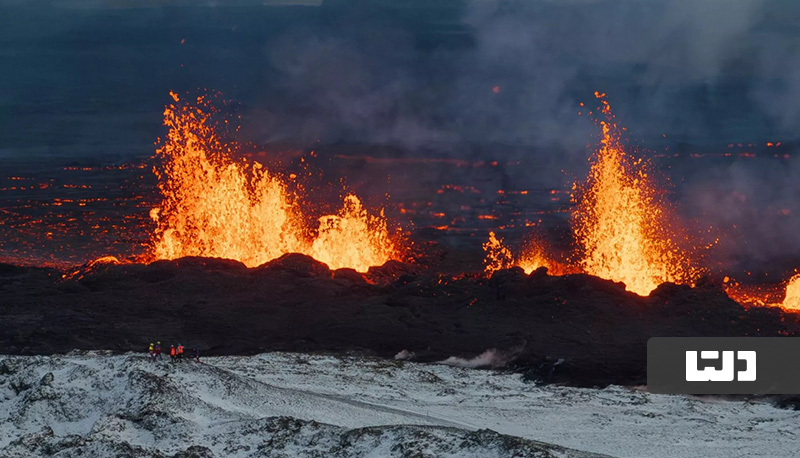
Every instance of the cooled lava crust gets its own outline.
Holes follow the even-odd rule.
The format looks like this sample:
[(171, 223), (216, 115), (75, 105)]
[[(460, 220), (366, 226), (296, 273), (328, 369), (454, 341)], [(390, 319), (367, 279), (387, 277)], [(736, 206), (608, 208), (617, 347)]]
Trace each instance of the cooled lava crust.
[(665, 283), (645, 298), (625, 291), (624, 285), (586, 275), (549, 276), (543, 268), (526, 276), (520, 268), (496, 272), (491, 278), (465, 276), (455, 279), (414, 265), (390, 262), (363, 275), (348, 269), (332, 270), (304, 255), (289, 254), (254, 269), (235, 261), (204, 258), (185, 258), (148, 264), (101, 264), (75, 272), (71, 279), (56, 269), (0, 264), (0, 354), (57, 354), (76, 349), (103, 349), (145, 352), (148, 344), (159, 340), (166, 345), (179, 342), (193, 351), (198, 344), (204, 355), (253, 354), (266, 351), (357, 352), (391, 358), (403, 350), (416, 361), (435, 362), (454, 356), (470, 359), (489, 349), (498, 349), (492, 362), (546, 383), (562, 383), (575, 386), (636, 385), (646, 383), (646, 341), (652, 336), (798, 336), (800, 314), (764, 307), (745, 307), (728, 298), (718, 285), (706, 281), (694, 288)]

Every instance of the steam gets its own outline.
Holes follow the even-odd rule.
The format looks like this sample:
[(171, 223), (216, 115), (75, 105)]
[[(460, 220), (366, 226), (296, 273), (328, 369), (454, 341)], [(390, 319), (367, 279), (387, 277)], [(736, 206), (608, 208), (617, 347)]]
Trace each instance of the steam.
[(452, 356), (438, 363), (445, 365), (468, 368), (498, 368), (503, 367), (513, 360), (513, 356), (501, 352), (496, 349), (488, 349), (474, 358), (468, 359)]
[(787, 159), (763, 158), (739, 158), (727, 164), (705, 168), (685, 186), (685, 194), (688, 198), (682, 203), (686, 212), (701, 221), (714, 223), (718, 230), (712, 234), (719, 235), (719, 242), (713, 251), (714, 255), (711, 261), (725, 271), (739, 270), (740, 277), (743, 272), (763, 270), (776, 281), (788, 278), (784, 277), (800, 265), (800, 239), (795, 228), (800, 227), (800, 204), (796, 196), (800, 195), (800, 182), (796, 179), (800, 171), (800, 159), (794, 157)]
[(412, 360), (416, 356), (415, 352), (407, 350), (408, 349), (403, 349), (394, 356), (394, 359), (399, 361), (403, 361)]
[[(269, 40), (264, 49), (265, 63), (277, 71), (281, 94), (266, 94), (255, 129), (263, 141), (290, 137), (328, 141), (344, 140), (394, 144), (411, 149), (442, 144), (491, 144), (551, 147), (580, 156), (594, 131), (590, 121), (577, 115), (578, 105), (598, 89), (608, 92), (636, 135), (658, 139), (664, 131), (676, 138), (698, 141), (738, 134), (735, 113), (716, 112), (709, 96), (728, 89), (731, 78), (742, 77), (744, 107), (755, 105), (746, 99), (756, 95), (773, 101), (800, 87), (760, 84), (762, 80), (785, 75), (783, 61), (795, 62), (786, 46), (777, 46), (753, 33), (767, 12), (777, 8), (772, 2), (711, 0), (676, 2), (661, 0), (625, 1), (499, 1), (471, 0), (450, 8), (420, 9), (417, 22), (393, 20), (363, 5), (343, 9), (347, 22), (307, 29), (302, 26)], [(783, 102), (784, 110), (769, 108), (771, 114), (789, 121), (800, 112)], [(435, 42), (429, 49), (419, 41), (431, 34)], [(305, 108), (288, 107), (280, 101), (300, 101)], [(778, 35), (771, 40), (790, 42)]]

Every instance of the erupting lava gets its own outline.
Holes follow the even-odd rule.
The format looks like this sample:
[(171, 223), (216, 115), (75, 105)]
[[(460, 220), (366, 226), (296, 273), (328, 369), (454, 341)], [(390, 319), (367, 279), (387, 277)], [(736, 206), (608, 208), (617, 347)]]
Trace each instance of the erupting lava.
[(164, 110), (164, 123), (169, 129), (168, 135), (156, 153), (161, 163), (154, 170), (158, 178), (162, 199), (160, 206), (151, 210), (150, 215), (157, 225), (153, 238), (152, 256), (156, 259), (173, 259), (185, 256), (218, 257), (239, 260), (249, 267), (257, 266), (290, 252), (307, 254), (335, 269), (347, 267), (364, 272), (371, 266), (379, 265), (398, 257), (398, 251), (390, 238), (383, 212), (377, 216), (369, 215), (356, 195), (348, 195), (339, 214), (319, 218), (320, 226), (315, 232), (303, 227), (302, 208), (291, 198), (282, 179), (257, 162), (235, 160), (233, 156), (238, 147), (235, 143), (224, 143), (215, 129), (213, 106), (202, 97), (198, 97), (196, 106), (179, 105), (178, 95), (171, 93), (175, 102)]
[[(628, 290), (645, 296), (663, 282), (692, 283), (700, 272), (692, 266), (689, 253), (681, 248), (668, 204), (658, 199), (657, 190), (649, 176), (646, 162), (630, 157), (625, 151), (620, 139), (621, 134), (603, 94), (595, 93), (601, 104), (605, 120), (600, 121), (603, 138), (593, 158), (590, 173), (586, 184), (574, 184), (572, 197), (576, 205), (572, 213), (572, 227), (579, 250), (574, 267), (565, 267), (565, 271), (579, 270), (602, 278), (624, 282)], [(490, 272), (519, 265), (528, 272), (548, 263), (541, 249), (534, 249), (518, 259), (492, 231), (483, 246), (486, 253), (486, 271)]]
[(359, 199), (354, 195), (348, 195), (344, 201), (344, 205), (339, 214), (324, 216), (319, 219), (320, 224), (317, 236), (313, 241), (308, 254), (334, 268), (343, 267), (351, 267), (359, 271), (365, 271), (371, 266), (381, 265), (394, 257), (393, 245), (389, 237), (385, 218), (382, 210), (379, 216), (369, 215)]
[(606, 119), (600, 121), (604, 137), (594, 157), (588, 181), (584, 186), (575, 185), (573, 198), (577, 203), (573, 216), (575, 236), (582, 250), (581, 267), (587, 273), (612, 280), (624, 282), (628, 290), (645, 296), (663, 282), (691, 283), (697, 275), (690, 262), (690, 258), (674, 239), (673, 225), (667, 204), (657, 199), (656, 190), (648, 175), (647, 163), (640, 159), (636, 160), (627, 155), (621, 142), (619, 129), (615, 123), (608, 103), (602, 94), (595, 93), (601, 103)]
[(785, 297), (781, 305), (786, 310), (800, 311), (800, 274), (796, 274), (787, 282), (786, 288)]
[(490, 274), (501, 269), (507, 269), (515, 266), (514, 257), (510, 249), (504, 245), (501, 238), (497, 238), (495, 233), (491, 230), (488, 241), (483, 243), (483, 248), (486, 253), (484, 261), (485, 267), (485, 271)]
[(800, 312), (800, 274), (796, 274), (784, 283), (777, 284), (773, 283), (759, 284), (742, 284), (725, 276), (724, 285), (726, 294), (732, 299), (741, 304), (753, 306), (759, 306), (780, 307), (787, 311)]
[(494, 232), (490, 232), (488, 241), (483, 244), (483, 248), (486, 253), (485, 260), (485, 271), (490, 274), (498, 270), (514, 267), (521, 267), (525, 273), (529, 274), (540, 267), (551, 267), (542, 250), (533, 245), (528, 246), (521, 256), (515, 257), (510, 249), (503, 244), (503, 239), (497, 237)]

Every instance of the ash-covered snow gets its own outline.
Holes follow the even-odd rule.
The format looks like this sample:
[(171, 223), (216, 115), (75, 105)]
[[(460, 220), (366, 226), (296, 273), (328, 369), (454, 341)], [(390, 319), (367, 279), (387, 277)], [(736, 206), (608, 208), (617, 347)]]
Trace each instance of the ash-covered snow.
[(276, 456), (350, 457), (419, 456), (485, 457), (536, 456), (586, 457), (604, 454), (621, 457), (677, 457), (796, 456), (800, 439), (800, 412), (775, 408), (765, 403), (660, 395), (615, 386), (603, 390), (532, 385), (516, 374), (359, 357), (274, 353), (248, 357), (205, 358), (203, 363), (151, 363), (144, 355), (116, 355), (76, 352), (66, 356), (0, 357), (0, 456), (145, 456)]

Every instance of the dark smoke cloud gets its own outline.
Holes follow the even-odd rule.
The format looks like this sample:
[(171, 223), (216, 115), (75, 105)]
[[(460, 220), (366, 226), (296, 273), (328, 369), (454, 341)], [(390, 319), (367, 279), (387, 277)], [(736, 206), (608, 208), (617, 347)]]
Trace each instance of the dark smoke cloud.
[[(711, 0), (695, 2), (639, 1), (501, 1), (473, 0), (440, 10), (419, 8), (421, 20), (397, 20), (405, 8), (371, 10), (361, 4), (342, 13), (347, 20), (300, 29), (269, 41), (265, 46), (266, 62), (275, 69), (282, 98), (269, 93), (267, 119), (260, 129), (265, 139), (293, 136), (384, 142), (413, 148), (443, 142), (520, 144), (527, 146), (563, 146), (568, 151), (583, 147), (590, 138), (591, 124), (577, 115), (579, 101), (590, 102), (593, 90), (606, 91), (623, 119), (643, 137), (657, 137), (663, 132), (688, 140), (740, 136), (740, 116), (726, 110), (734, 106), (749, 108), (751, 92), (762, 88), (752, 79), (759, 76), (741, 65), (753, 65), (753, 30), (763, 15), (764, 2)], [(420, 44), (425, 35), (433, 38), (430, 48)], [(301, 102), (305, 109), (287, 118), (298, 107), (291, 102)]]
[[(10, 1), (2, 5), (2, 53), (10, 57), (2, 113), (27, 112), (40, 105), (60, 116), (66, 111), (110, 110), (97, 118), (128, 112), (144, 113), (161, 104), (167, 89), (213, 88), (245, 104), (245, 133), (260, 142), (287, 140), (305, 144), (318, 140), (392, 144), (409, 149), (426, 148), (464, 151), (463, 145), (511, 145), (582, 156), (595, 131), (587, 117), (577, 116), (579, 102), (591, 102), (594, 90), (604, 91), (633, 136), (648, 141), (667, 133), (676, 142), (702, 143), (748, 141), (758, 137), (790, 135), (800, 113), (795, 102), (800, 85), (800, 65), (793, 57), (797, 35), (798, 7), (776, 0), (704, 0), (689, 2), (660, 0), (592, 1), (500, 0), (406, 1), (221, 1)], [(12, 125), (8, 130), (13, 134), (28, 126)], [(269, 9), (263, 5), (296, 5)], [(86, 99), (100, 99), (99, 107)]]
[[(597, 129), (588, 117), (576, 115), (581, 101), (593, 106), (592, 91), (604, 91), (631, 138), (648, 149), (683, 153), (725, 151), (726, 144), (794, 140), (800, 115), (800, 61), (796, 57), (800, 28), (800, 8), (788, 2), (756, 0), (639, 1), (466, 1), (421, 28), (419, 24), (351, 14), (349, 21), (284, 36), (265, 45), (266, 62), (278, 71), (283, 107), (266, 102), (264, 116), (256, 116), (261, 141), (296, 135), (309, 140), (387, 143), (411, 150), (428, 148), (465, 157), (508, 160), (520, 155), (536, 164), (521, 178), (533, 184), (555, 185), (564, 174), (580, 177), (585, 170), (586, 145), (596, 141)], [(746, 158), (710, 162), (676, 160), (666, 172), (675, 181), (678, 212), (721, 239), (708, 261), (721, 270), (785, 270), (800, 253), (800, 239), (793, 234), (800, 218), (794, 160), (788, 165), (771, 157), (761, 160)], [(443, 40), (444, 32), (437, 35), (439, 42), (430, 47), (420, 46), (421, 29), (445, 31), (458, 39)], [(287, 117), (294, 101), (302, 101), (305, 109)]]
[(764, 272), (776, 281), (785, 277), (800, 266), (800, 242), (797, 230), (800, 225), (800, 206), (796, 198), (800, 193), (800, 158), (778, 159), (767, 157), (734, 160), (723, 165), (703, 167), (702, 174), (686, 185), (681, 202), (684, 212), (695, 217), (703, 225), (713, 224), (716, 229), (711, 234), (720, 238), (711, 258), (714, 267), (723, 272), (737, 274), (739, 279), (747, 281), (746, 273), (751, 272), (757, 276)]

